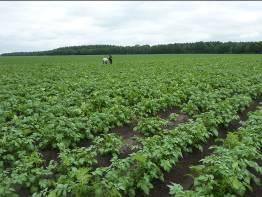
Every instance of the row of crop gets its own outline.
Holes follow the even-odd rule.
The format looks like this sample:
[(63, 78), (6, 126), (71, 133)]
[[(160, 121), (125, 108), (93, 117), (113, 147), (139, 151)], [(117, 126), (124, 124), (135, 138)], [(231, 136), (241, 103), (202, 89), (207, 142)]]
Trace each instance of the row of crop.
[[(92, 99), (93, 101), (87, 99), (84, 103), (92, 103), (93, 109), (91, 114), (89, 108), (84, 104), (80, 106), (69, 106), (80, 101), (82, 96), (77, 94), (78, 90), (74, 91), (69, 95), (69, 99), (59, 104), (56, 102), (50, 101), (52, 105), (41, 106), (42, 103), (38, 103), (33, 99), (41, 98), (41, 91), (31, 98), (33, 102), (27, 97), (23, 98), (29, 104), (24, 106), (18, 102), (19, 107), (23, 106), (18, 112), (27, 114), (11, 114), (11, 120), (3, 125), (3, 142), (3, 150), (2, 154), (3, 162), (11, 165), (14, 169), (24, 163), (26, 163), (27, 159), (37, 150), (50, 144), (56, 147), (64, 147), (59, 145), (62, 143), (65, 147), (73, 146), (84, 136), (96, 135), (100, 133), (105, 133), (111, 128), (117, 125), (120, 125), (127, 121), (137, 113), (136, 117), (144, 116), (155, 113), (159, 110), (178, 103), (185, 111), (192, 112), (192, 114), (197, 114), (204, 111), (209, 108), (209, 103), (214, 103), (224, 99), (229, 95), (247, 91), (251, 95), (259, 91), (259, 80), (250, 80), (250, 89), (246, 90), (246, 87), (236, 88), (239, 83), (228, 85), (230, 82), (223, 82), (226, 76), (222, 76), (218, 82), (216, 79), (206, 78), (198, 83), (199, 78), (194, 79), (184, 78), (183, 80), (175, 78), (161, 82), (160, 91), (156, 87), (153, 91), (149, 91), (153, 84), (157, 84), (158, 81), (141, 86), (138, 82), (135, 89), (143, 91), (144, 98), (140, 97), (141, 92), (127, 88), (123, 88), (119, 90), (111, 89), (108, 92), (101, 86), (102, 91), (99, 92), (92, 90), (94, 93)], [(138, 106), (134, 107), (126, 107), (131, 103), (122, 100), (113, 104), (102, 104), (106, 101), (112, 99), (112, 95), (116, 94), (124, 98), (124, 96)], [(220, 90), (214, 91), (213, 86), (217, 87), (228, 87)], [(59, 91), (69, 91), (63, 87), (59, 87)], [(72, 88), (77, 88), (78, 84), (71, 84)], [(182, 104), (185, 100), (190, 100), (189, 104)], [(16, 110), (16, 106), (10, 105), (9, 107)], [(94, 111), (94, 106), (98, 107), (99, 111)], [(248, 80), (244, 80), (245, 84), (249, 84)], [(116, 105), (116, 103), (124, 103), (123, 105)], [(42, 112), (38, 114), (33, 112), (38, 111)], [(114, 88), (120, 87), (117, 84)], [(110, 97), (104, 96), (109, 94)], [(17, 161), (20, 160), (20, 165)], [(68, 173), (69, 170), (64, 173)], [(188, 76), (193, 77), (193, 75)]]
[(261, 108), (249, 115), (248, 121), (246, 121), (244, 126), (237, 131), (229, 133), (224, 141), (222, 140), (223, 144), (212, 147), (213, 151), (212, 155), (208, 156), (201, 160), (201, 164), (191, 168), (194, 175), (194, 186), (189, 190), (183, 191), (183, 187), (178, 184), (174, 184), (170, 185), (170, 194), (178, 197), (211, 196), (243, 196), (247, 190), (252, 190), (252, 181), (260, 185), (261, 180), (257, 177), (255, 172), (262, 175), (262, 166), (259, 166), (258, 159), (262, 159), (261, 147), (262, 149), (262, 106)]
[[(115, 125), (120, 125), (126, 122), (136, 115), (133, 114), (135, 113), (141, 116), (148, 113), (153, 113), (159, 110), (167, 107), (171, 105), (178, 105), (182, 94), (177, 90), (178, 94), (167, 94), (157, 99), (146, 99), (131, 110), (130, 107), (116, 105), (111, 108), (106, 109), (102, 112), (94, 112), (91, 116), (69, 117), (61, 116), (58, 117), (49, 111), (58, 108), (58, 112), (62, 108), (62, 104), (57, 105), (50, 109), (46, 109), (40, 114), (35, 113), (34, 115), (20, 118), (16, 115), (13, 115), (12, 119), (1, 126), (1, 135), (2, 139), (1, 142), (2, 149), (1, 156), (5, 162), (11, 163), (19, 159), (28, 152), (29, 154), (34, 150), (43, 148), (52, 145), (55, 149), (58, 143), (62, 143), (66, 146), (73, 145), (85, 136), (92, 139), (93, 135), (97, 135), (99, 133), (106, 133)], [(25, 106), (25, 110), (32, 108), (30, 106)], [(6, 113), (4, 113), (3, 118), (5, 118)]]
[[(94, 88), (94, 83), (88, 84), (84, 88), (76, 83), (67, 84), (68, 88), (77, 89), (69, 93), (68, 98), (64, 101), (57, 98), (57, 102), (40, 102), (41, 96), (41, 91), (35, 96), (27, 93), (28, 96), (20, 98), (23, 100), (14, 100), (10, 99), (10, 102), (6, 109), (11, 108), (13, 112), (9, 111), (3, 114), (2, 118), (16, 123), (6, 125), (9, 127), (14, 124), (16, 128), (21, 128), (26, 135), (28, 135), (33, 132), (38, 132), (42, 141), (47, 141), (53, 145), (62, 140), (67, 144), (73, 144), (79, 140), (79, 138), (88, 137), (94, 133), (105, 132), (113, 127), (124, 123), (136, 115), (132, 112), (135, 108), (136, 114), (143, 115), (146, 113), (153, 113), (160, 109), (167, 107), (170, 102), (175, 105), (183, 103), (190, 98), (194, 103), (198, 102), (199, 107), (188, 105), (185, 109), (190, 113), (195, 113), (195, 111), (200, 111), (208, 105), (209, 97), (225, 98), (233, 91), (235, 94), (247, 91), (242, 87), (236, 89), (233, 83), (229, 84), (224, 82), (227, 75), (222, 75), (215, 80), (209, 77), (203, 79), (196, 77), (195, 73), (188, 76), (197, 79), (191, 80), (184, 76), (182, 81), (179, 75), (168, 80), (163, 80), (162, 76), (153, 81), (145, 80), (135, 81), (129, 85), (119, 83), (119, 82), (110, 78), (106, 79), (114, 85), (110, 89), (106, 89), (102, 83), (95, 83), (98, 87)], [(206, 91), (210, 94), (205, 95), (206, 99), (197, 101), (198, 95), (202, 95), (202, 91)], [(64, 90), (63, 86), (57, 86), (58, 90), (55, 94), (63, 94)], [(83, 94), (78, 94), (84, 90), (89, 93), (83, 103)], [(247, 79), (241, 82), (247, 87), (250, 85)], [(217, 88), (224, 87), (222, 91), (216, 92), (213, 87)], [(52, 135), (53, 131), (59, 133), (58, 137)], [(25, 92), (29, 92), (30, 88), (20, 90)], [(129, 101), (135, 98), (136, 100), (132, 105)], [(257, 78), (256, 81), (252, 81), (252, 88), (257, 82)], [(46, 88), (40, 87), (39, 89), (44, 89), (43, 94), (46, 93)], [(160, 83), (156, 88), (151, 88)], [(19, 123), (19, 117), (23, 118)], [(198, 88), (193, 88), (195, 84)], [(172, 92), (176, 92), (175, 97)]]
[[(22, 186), (25, 188), (30, 188), (32, 193), (33, 192), (37, 191), (39, 186), (46, 187), (54, 185), (56, 181), (67, 180), (67, 176), (72, 175), (72, 172), (85, 169), (86, 170), (91, 171), (97, 163), (97, 157), (105, 155), (113, 155), (114, 158), (118, 156), (123, 145), (123, 141), (116, 134), (105, 134), (93, 138), (91, 145), (87, 148), (68, 148), (62, 143), (57, 144), (59, 152), (58, 156), (59, 162), (53, 161), (46, 164), (47, 168), (42, 164), (46, 163), (42, 155), (41, 150), (37, 149), (31, 144), (26, 144), (30, 147), (20, 147), (22, 152), (23, 150), (25, 155), (19, 155), (22, 159), (18, 160), (14, 163), (9, 163), (8, 160), (10, 159), (14, 160), (15, 155), (9, 155), (14, 158), (7, 158), (4, 154), (2, 166), (6, 169), (3, 174), (2, 180), (4, 183), (0, 189), (2, 194), (11, 195), (15, 195), (15, 185)], [(140, 122), (146, 121), (146, 124), (157, 128), (153, 134), (162, 131), (160, 130), (166, 121), (160, 119), (154, 120), (156, 118), (143, 118)], [(13, 143), (17, 142), (17, 146), (12, 146), (9, 140), (3, 139), (2, 144), (6, 147), (8, 147), (14, 151), (19, 145), (19, 139), (25, 144), (27, 138), (13, 139)], [(143, 129), (143, 125), (138, 125), (138, 127), (146, 136), (149, 128)], [(31, 150), (29, 155), (24, 149)], [(7, 138), (15, 137), (11, 135), (7, 135), (6, 138)], [(22, 153), (19, 150), (16, 154)], [(55, 151), (50, 148), (50, 152)]]
[[(26, 165), (22, 168), (22, 163), (30, 164), (32, 155), (34, 159), (35, 155), (36, 157), (35, 151), (33, 146), (31, 147), (32, 151), (31, 154), (25, 154), (25, 156), (22, 156), (20, 162), (16, 162), (13, 169), (12, 168), (11, 178), (8, 179), (7, 175), (4, 180), (7, 184), (9, 180), (10, 185), (8, 186), (16, 184), (25, 185), (32, 188), (31, 184), (35, 185), (35, 179), (39, 180), (47, 173), (45, 169), (40, 166), (41, 162), (38, 162), (37, 166), (32, 165), (29, 169)], [(94, 152), (82, 149), (77, 150), (77, 149), (71, 151), (68, 148), (66, 152), (61, 148), (61, 157), (67, 152), (66, 156), (64, 157), (65, 161), (67, 168), (63, 168), (63, 164), (61, 164), (52, 169), (52, 171), (47, 171), (52, 174), (55, 172), (59, 175), (63, 174), (63, 170), (68, 174), (60, 177), (62, 178), (58, 178), (58, 182), (62, 179), (63, 181), (64, 176), (68, 176), (69, 172), (73, 169), (77, 170), (83, 167), (87, 168), (87, 167), (96, 162), (95, 156), (97, 151), (95, 151), (100, 145), (103, 151), (103, 143), (99, 144), (93, 150)], [(52, 179), (48, 178), (47, 179), (43, 178), (42, 182), (48, 182), (48, 186), (55, 184), (54, 181), (56, 180), (53, 176)], [(119, 147), (114, 149), (114, 143), (107, 143), (109, 147), (109, 151), (119, 150)], [(90, 161), (81, 165), (75, 167), (75, 163), (78, 163), (78, 160), (82, 161), (86, 159)], [(79, 153), (82, 151), (84, 152), (78, 157), (73, 157), (75, 151)], [(7, 140), (6, 146), (10, 148), (16, 148), (8, 145), (10, 144)], [(24, 178), (23, 181), (19, 181), (22, 179), (20, 173), (23, 176), (27, 176), (27, 178)], [(58, 143), (58, 147), (63, 147), (63, 143), (59, 144)], [(33, 170), (39, 171), (37, 174), (31, 171)], [(3, 158), (4, 161), (8, 161), (8, 158)], [(221, 105), (221, 111), (225, 107)], [(231, 117), (231, 114), (228, 114), (228, 117)], [(14, 142), (17, 142), (17, 139), (14, 139)], [(70, 163), (70, 160), (75, 162)], [(13, 137), (10, 135), (6, 137)], [(214, 107), (218, 110), (217, 106)], [(20, 172), (19, 169), (23, 169)], [(24, 151), (23, 149), (20, 151)], [(30, 144), (27, 145), (30, 146)], [(31, 190), (34, 191), (34, 189)], [(102, 139), (104, 138), (99, 138)]]
[(92, 172), (86, 172), (84, 183), (79, 187), (80, 180), (75, 176), (69, 182), (73, 184), (65, 184), (65, 182), (57, 181), (55, 188), (50, 191), (46, 188), (34, 196), (40, 196), (44, 193), (55, 194), (59, 196), (61, 195), (70, 193), (75, 195), (118, 196), (127, 195), (134, 196), (138, 189), (142, 190), (147, 195), (152, 186), (151, 181), (155, 178), (163, 179), (163, 171), (169, 171), (181, 156), (183, 152), (187, 152), (191, 151), (193, 147), (199, 147), (212, 135), (217, 134), (215, 129), (222, 123), (226, 124), (230, 121), (235, 119), (238, 111), (249, 104), (251, 98), (244, 96), (236, 96), (219, 103), (214, 104), (211, 111), (201, 114), (197, 117), (195, 121), (179, 125), (177, 128), (163, 134), (155, 135), (144, 140), (143, 143), (143, 149), (131, 154), (127, 159), (118, 159), (114, 160), (110, 167), (98, 168)]
[[(38, 191), (33, 188), (38, 185), (43, 186), (50, 185), (54, 184), (56, 177), (51, 176), (54, 172), (55, 174), (60, 175), (64, 173), (67, 174), (57, 178), (62, 181), (64, 176), (68, 176), (72, 169), (79, 169), (83, 165), (86, 169), (96, 162), (97, 150), (102, 148), (104, 144), (100, 142), (100, 145), (86, 149), (85, 148), (77, 149), (69, 150), (71, 149), (64, 150), (64, 145), (67, 142), (63, 139), (60, 139), (61, 143), (57, 144), (57, 146), (59, 149), (59, 155), (61, 158), (61, 164), (58, 165), (51, 162), (49, 167), (46, 170), (43, 165), (43, 157), (36, 151), (41, 147), (41, 143), (45, 143), (45, 141), (39, 138), (39, 133), (35, 132), (30, 135), (24, 135), (20, 132), (16, 132), (17, 135), (11, 135), (4, 127), (3, 130), (6, 134), (2, 139), (1, 142), (3, 149), (1, 149), (2, 160), (1, 165), (2, 169), (7, 169), (3, 172), (4, 176), (2, 179), (5, 183), (1, 193), (10, 195), (11, 193), (15, 193), (13, 186), (18, 185), (23, 185), (26, 187), (31, 188), (31, 192)], [(50, 135), (55, 137), (59, 139), (61, 137), (58, 133), (54, 133), (53, 127), (46, 127), (46, 130), (49, 131)], [(73, 129), (67, 131), (74, 136), (75, 134)], [(107, 143), (112, 149), (115, 144), (111, 144)], [(76, 163), (82, 163), (82, 165), (76, 165)], [(44, 140), (51, 140), (48, 137)], [(66, 132), (65, 128), (62, 132)], [(67, 124), (71, 124), (69, 121)], [(109, 115), (113, 116), (112, 113)], [(46, 176), (47, 173), (49, 176)], [(46, 135), (48, 135), (47, 131)], [(96, 138), (92, 139), (95, 140)]]
[[(58, 175), (65, 173), (67, 175), (62, 175), (60, 179), (58, 176), (58, 182), (60, 182), (61, 178), (63, 181), (64, 176), (68, 176), (69, 172), (73, 169), (77, 170), (82, 168), (83, 167), (87, 168), (89, 165), (89, 167), (96, 162), (95, 155), (96, 157), (97, 153), (96, 149), (100, 150), (99, 149), (99, 146), (101, 146), (102, 151), (105, 144), (103, 144), (103, 140), (105, 138), (100, 138), (102, 142), (92, 149), (93, 153), (88, 150), (84, 149), (73, 149), (71, 152), (68, 148), (67, 151), (62, 150), (65, 148), (60, 148), (61, 154), (60, 154), (62, 158), (64, 158), (66, 164), (64, 165), (62, 159), (62, 164), (58, 164), (60, 165), (55, 168), (52, 173), (54, 173), (54, 172)], [(16, 163), (13, 170), (14, 172), (11, 173), (11, 179), (8, 179), (11, 181), (10, 186), (14, 183), (20, 184), (24, 183), (31, 184), (35, 185), (35, 179), (39, 179), (43, 177), (44, 173), (37, 173), (39, 174), (30, 173), (30, 170), (25, 166), (22, 171), (16, 170), (16, 169), (21, 167), (21, 162), (19, 165)], [(21, 175), (23, 172), (27, 172), (26, 175), (27, 177), (33, 179), (30, 181), (26, 179), (21, 182), (19, 182), (19, 176), (19, 171)], [(119, 150), (120, 146), (115, 147), (119, 147), (114, 149), (115, 144), (105, 143), (109, 146), (109, 151), (115, 151)], [(48, 182), (49, 185), (55, 184), (54, 181), (56, 180), (53, 176), (51, 180), (43, 178), (43, 182)], [(35, 155), (35, 153), (33, 149), (32, 148), (33, 153), (28, 156), (24, 157), (25, 159), (20, 160), (25, 163), (26, 163), (26, 158), (27, 159), (31, 158), (31, 155)], [(80, 159), (80, 163), (84, 160), (88, 160), (87, 163), (82, 162), (84, 163), (82, 165), (76, 166), (74, 164), (79, 162)], [(77, 152), (79, 153), (83, 150), (83, 154), (79, 154), (79, 157), (74, 157), (75, 153), (73, 152)], [(220, 107), (214, 106), (217, 110), (222, 110), (225, 106), (221, 105), (222, 107), (218, 108)], [(63, 143), (57, 145), (60, 147), (63, 147)], [(228, 117), (232, 117), (232, 114), (228, 114)], [(228, 122), (230, 120), (224, 120), (224, 122)], [(67, 165), (67, 168), (62, 167)], [(75, 162), (67, 162), (70, 161), (70, 160)], [(66, 151), (69, 154), (65, 154)], [(63, 155), (67, 155), (64, 157), (62, 157)], [(41, 168), (41, 165), (37, 167)], [(236, 105), (235, 107), (240, 107)], [(226, 107), (230, 107), (231, 106), (227, 106)], [(7, 182), (9, 181), (4, 180)], [(27, 162), (30, 163), (30, 161)], [(18, 175), (16, 176), (13, 175)]]
[(63, 143), (59, 144), (58, 145), (60, 151), (58, 155), (58, 161), (53, 160), (49, 161), (45, 161), (45, 158), (40, 151), (36, 149), (32, 149), (32, 153), (23, 155), (20, 159), (11, 164), (7, 162), (9, 158), (3, 157), (3, 161), (0, 165), (5, 165), (5, 169), (0, 174), (1, 177), (0, 182), (0, 191), (1, 195), (6, 196), (17, 196), (16, 191), (18, 187), (22, 187), (23, 189), (30, 188), (31, 192), (38, 192), (39, 186), (44, 187), (49, 187), (55, 184), (57, 178), (62, 179), (69, 174), (65, 175), (64, 176), (64, 172), (68, 172), (75, 171), (84, 167), (85, 169), (90, 171), (95, 168), (98, 163), (98, 158), (107, 155), (113, 156), (113, 158), (120, 154), (120, 150), (123, 145), (123, 142), (121, 138), (115, 134), (105, 134), (107, 135), (98, 136), (94, 138), (91, 144), (88, 148), (82, 147), (78, 147), (71, 149), (64, 146)]
[[(132, 108), (115, 104), (112, 108), (106, 109), (102, 112), (95, 112), (89, 117), (82, 116), (69, 118), (64, 116), (57, 117), (48, 111), (51, 110), (45, 109), (44, 116), (37, 114), (22, 119), (17, 117), (16, 115), (5, 125), (3, 125), (1, 135), (5, 141), (2, 146), (6, 153), (10, 153), (6, 157), (11, 159), (14, 161), (20, 158), (24, 155), (27, 149), (29, 153), (34, 149), (49, 146), (50, 144), (55, 148), (58, 143), (62, 143), (66, 146), (73, 146), (84, 136), (92, 139), (92, 136), (101, 133), (108, 132), (111, 127), (119, 126), (133, 118), (144, 116), (147, 114), (153, 114), (162, 109), (176, 105), (183, 107), (183, 110), (192, 115), (205, 111), (209, 109), (209, 103), (217, 102), (229, 95), (230, 88), (227, 92), (224, 88), (213, 93), (210, 87), (205, 88), (206, 84), (200, 83), (195, 87), (191, 87), (188, 83), (187, 87), (182, 85), (183, 91), (180, 91), (174, 83), (173, 84), (177, 93), (171, 92), (175, 89), (169, 88), (170, 93), (158, 95), (159, 98), (153, 99), (154, 98), (145, 99)], [(249, 94), (254, 94), (260, 91), (258, 88), (258, 84), (254, 83), (249, 90)], [(183, 103), (185, 99), (190, 101), (187, 103)], [(236, 93), (241, 91), (240, 87)], [(53, 109), (61, 105), (50, 108)], [(20, 152), (21, 146), (23, 148)], [(13, 144), (11, 147), (8, 145)]]

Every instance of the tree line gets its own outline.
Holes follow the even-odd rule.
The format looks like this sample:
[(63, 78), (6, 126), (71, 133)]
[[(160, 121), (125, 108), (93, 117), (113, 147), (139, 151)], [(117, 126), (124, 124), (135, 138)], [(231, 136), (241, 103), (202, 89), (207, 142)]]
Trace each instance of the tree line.
[(203, 54), (262, 54), (262, 41), (256, 42), (220, 42), (205, 42), (183, 43), (166, 44), (154, 45), (141, 45), (127, 46), (105, 45), (91, 45), (75, 46), (63, 47), (51, 50), (44, 51), (26, 52), (21, 52), (5, 53), (1, 55), (6, 56), (31, 56), (54, 55), (91, 55), (114, 54)]

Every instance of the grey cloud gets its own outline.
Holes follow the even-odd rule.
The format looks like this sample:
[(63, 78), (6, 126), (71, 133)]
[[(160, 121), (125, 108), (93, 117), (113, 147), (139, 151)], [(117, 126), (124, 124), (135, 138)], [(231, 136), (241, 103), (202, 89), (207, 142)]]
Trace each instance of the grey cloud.
[(249, 41), (262, 40), (262, 2), (0, 2), (0, 24), (2, 28), (0, 32), (0, 53), (6, 52), (19, 51), (45, 50), (63, 46), (90, 44), (112, 44), (123, 45), (146, 44), (154, 44), (178, 42), (211, 41), (209, 40), (230, 41)]

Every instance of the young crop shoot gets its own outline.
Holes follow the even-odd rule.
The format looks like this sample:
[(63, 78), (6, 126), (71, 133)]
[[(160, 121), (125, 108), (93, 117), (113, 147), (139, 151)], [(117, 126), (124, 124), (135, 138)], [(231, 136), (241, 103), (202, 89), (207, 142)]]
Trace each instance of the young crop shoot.
[(178, 114), (176, 113), (171, 113), (168, 118), (170, 121), (176, 121), (178, 117)]
[(145, 136), (151, 136), (159, 133), (164, 130), (163, 129), (168, 123), (168, 121), (162, 119), (157, 117), (150, 117), (146, 118), (142, 118), (142, 119), (138, 121), (138, 123), (136, 127), (134, 127), (134, 130), (140, 132)]

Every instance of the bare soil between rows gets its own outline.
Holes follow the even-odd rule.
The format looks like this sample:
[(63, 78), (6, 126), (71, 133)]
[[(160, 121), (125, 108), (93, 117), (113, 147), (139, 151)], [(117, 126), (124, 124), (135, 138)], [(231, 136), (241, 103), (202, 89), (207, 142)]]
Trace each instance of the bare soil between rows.
[(17, 193), (19, 196), (20, 197), (29, 197), (30, 195), (30, 190), (29, 189), (25, 187), (17, 186), (15, 189)]
[(97, 164), (96, 164), (92, 167), (95, 169), (99, 167), (106, 167), (111, 165), (111, 163), (112, 155), (108, 154), (106, 155), (101, 155), (97, 156)]
[[(208, 148), (211, 146), (217, 144), (215, 141), (216, 138), (225, 138), (228, 132), (236, 130), (241, 126), (241, 121), (246, 121), (248, 118), (248, 112), (255, 111), (257, 107), (262, 100), (262, 99), (257, 99), (252, 102), (245, 110), (238, 114), (240, 119), (235, 121), (232, 121), (227, 128), (221, 126), (218, 130), (218, 137), (213, 137), (209, 138), (207, 142), (203, 146), (203, 152), (197, 149), (193, 149), (192, 153), (187, 153), (183, 154), (183, 156), (169, 172), (164, 173), (164, 181), (159, 180), (155, 178), (152, 183), (154, 187), (150, 191), (149, 197), (164, 197), (169, 196), (169, 190), (168, 185), (172, 182), (182, 185), (185, 190), (190, 188), (193, 184), (193, 178), (187, 175), (191, 173), (190, 166), (199, 164), (200, 160), (205, 157), (211, 154), (213, 152)], [(257, 196), (257, 195), (261, 196), (262, 192), (262, 187), (258, 186), (253, 183), (253, 192), (246, 193), (246, 196), (251, 197)], [(140, 197), (145, 195), (139, 190), (136, 196)]]
[[(246, 192), (245, 197), (261, 197), (262, 195), (262, 185), (260, 186), (256, 185), (253, 180), (252, 182), (252, 191), (250, 191)], [(262, 175), (257, 172), (253, 170), (252, 173), (254, 173), (262, 182)], [(258, 162), (259, 166), (262, 166), (262, 161), (261, 158)]]
[[(183, 154), (183, 158), (177, 162), (177, 164), (172, 168), (170, 172), (164, 174), (164, 182), (157, 180), (153, 180), (153, 188), (150, 192), (150, 196), (162, 197), (169, 196), (169, 188), (166, 186), (172, 182), (181, 184), (185, 189), (189, 189), (193, 185), (193, 181), (192, 177), (186, 175), (190, 173), (190, 166), (198, 164), (200, 160), (211, 153), (209, 147), (215, 144), (215, 137), (211, 137), (203, 146), (203, 153), (199, 150), (195, 149), (190, 153)], [(132, 123), (123, 125), (123, 126), (111, 129), (111, 133), (115, 133), (122, 137), (125, 145), (122, 148), (120, 152), (119, 158), (125, 158), (134, 151), (131, 147), (139, 144), (135, 137), (143, 137), (141, 133), (134, 131), (135, 124), (133, 121)], [(159, 111), (158, 116), (163, 119), (167, 119), (172, 112), (178, 114), (176, 121), (169, 121), (169, 122), (165, 129), (171, 130), (180, 124), (188, 121), (189, 116), (178, 109), (174, 107), (160, 112)], [(46, 149), (41, 151), (40, 151), (45, 161), (43, 166), (47, 166), (51, 160), (59, 161), (58, 157), (59, 153), (56, 149)], [(233, 121), (227, 128), (219, 127), (218, 138), (225, 138), (228, 131), (232, 131), (235, 130), (241, 126), (240, 121)], [(106, 155), (104, 156), (97, 156), (97, 164), (93, 166), (94, 168), (101, 167), (105, 167), (111, 165), (112, 155)], [(239, 114), (240, 120), (243, 121), (247, 120), (248, 116), (248, 112), (255, 110), (261, 100), (261, 99), (255, 101), (251, 103), (249, 107)], [(247, 192), (246, 197), (261, 196), (262, 188), (258, 186), (254, 185), (254, 189), (253, 192)], [(17, 187), (16, 190), (19, 196), (23, 197), (30, 196), (30, 192), (28, 188), (21, 187)], [(82, 139), (79, 143), (79, 147), (89, 147), (91, 144), (91, 140)], [(140, 191), (138, 191), (137, 196), (144, 196), (144, 194)]]
[(49, 147), (48, 147), (44, 148), (45, 149), (39, 151), (42, 156), (42, 157), (44, 161), (43, 166), (46, 167), (48, 166), (51, 160), (53, 160), (59, 163), (59, 151), (56, 149)]
[(136, 123), (132, 122), (131, 123), (123, 125), (123, 126), (112, 129), (112, 132), (117, 134), (117, 135), (121, 136), (123, 140), (123, 144), (124, 144), (120, 151), (120, 153), (119, 158), (122, 159), (128, 157), (128, 155), (132, 153), (133, 152), (132, 147), (133, 146), (138, 145), (138, 140), (137, 142), (136, 138), (142, 137), (142, 134), (136, 131), (134, 131), (135, 124)]
[[(112, 133), (115, 133), (123, 138), (124, 144), (125, 145), (121, 148), (119, 158), (122, 159), (127, 157), (132, 153), (135, 151), (131, 148), (134, 146), (139, 145), (139, 142), (135, 139), (138, 138), (142, 138), (143, 134), (137, 131), (133, 131), (136, 124), (135, 122), (131, 122), (131, 123), (123, 125), (123, 126), (112, 129)], [(160, 111), (157, 115), (159, 117), (163, 119), (168, 120), (168, 118), (171, 113), (175, 113), (178, 115), (175, 121), (168, 121), (168, 124), (163, 128), (170, 130), (174, 128), (179, 124), (188, 121), (189, 117), (186, 113), (182, 113), (177, 107), (171, 107), (171, 108), (164, 110)]]

